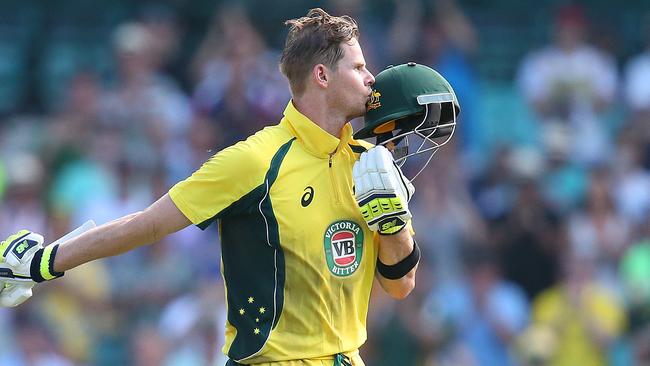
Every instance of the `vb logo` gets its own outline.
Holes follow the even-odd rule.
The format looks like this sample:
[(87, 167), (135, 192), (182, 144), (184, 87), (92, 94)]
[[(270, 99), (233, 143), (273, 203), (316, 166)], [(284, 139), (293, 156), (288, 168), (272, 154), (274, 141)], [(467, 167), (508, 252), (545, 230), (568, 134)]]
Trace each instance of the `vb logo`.
[(324, 235), (324, 245), (326, 261), (328, 268), (333, 275), (340, 277), (345, 277), (354, 273), (360, 267), (363, 251), (363, 231), (361, 227), (353, 221), (345, 220), (340, 220), (329, 225)]
[(306, 207), (312, 202), (314, 195), (314, 191), (313, 187), (309, 186), (305, 188), (305, 191), (301, 198), (301, 203), (302, 207)]

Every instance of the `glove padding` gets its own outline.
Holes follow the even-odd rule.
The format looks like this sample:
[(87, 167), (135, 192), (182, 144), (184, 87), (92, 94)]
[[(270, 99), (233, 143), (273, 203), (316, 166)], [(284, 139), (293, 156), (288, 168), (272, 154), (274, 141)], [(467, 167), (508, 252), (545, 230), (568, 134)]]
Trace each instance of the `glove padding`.
[(414, 186), (403, 174), (394, 161), (390, 152), (384, 146), (376, 146), (361, 154), (359, 161), (355, 162), (353, 169), (353, 176), (355, 187), (355, 195), (361, 212), (370, 229), (384, 235), (391, 235), (400, 231), (412, 217), (408, 207), (408, 203), (415, 190)]
[(13, 307), (17, 306), (21, 304), (28, 299), (33, 295), (32, 288), (36, 283), (32, 281), (31, 283), (23, 283), (19, 284), (6, 282), (0, 279), (0, 286), (3, 286), (0, 290), (0, 307)]
[(28, 299), (32, 294), (32, 288), (35, 283), (53, 279), (64, 275), (53, 270), (53, 260), (59, 245), (43, 246), (44, 239), (42, 235), (25, 230), (21, 230), (0, 243), (0, 306), (16, 306)]

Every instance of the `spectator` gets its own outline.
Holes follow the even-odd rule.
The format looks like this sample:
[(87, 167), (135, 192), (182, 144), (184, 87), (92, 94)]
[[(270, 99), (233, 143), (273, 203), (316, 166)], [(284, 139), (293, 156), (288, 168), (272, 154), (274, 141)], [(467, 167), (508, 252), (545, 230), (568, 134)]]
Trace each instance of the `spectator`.
[(564, 242), (560, 222), (560, 216), (542, 200), (536, 181), (524, 180), (518, 184), (515, 204), (502, 223), (495, 226), (493, 231), (497, 233), (492, 239), (492, 244), (498, 251), (506, 278), (522, 287), (525, 291), (529, 299), (533, 299), (537, 294), (551, 286), (556, 280), (558, 268), (558, 253), (563, 250)]
[(606, 169), (597, 169), (591, 175), (590, 184), (585, 203), (585, 209), (574, 212), (568, 220), (568, 231), (570, 250), (579, 255), (595, 259), (595, 274), (597, 278), (610, 286), (613, 291), (621, 290), (617, 275), (617, 264), (629, 240), (630, 230), (629, 223), (616, 213), (611, 192), (611, 177)]
[(623, 332), (626, 321), (622, 305), (610, 290), (598, 282), (595, 272), (595, 258), (573, 251), (568, 251), (563, 260), (563, 275), (561, 281), (553, 287), (541, 293), (533, 302), (533, 325), (543, 327), (550, 330), (557, 341), (557, 346), (550, 359), (549, 366), (572, 365), (586, 365), (595, 366), (606, 365), (609, 348)]
[(162, 4), (157, 4), (149, 3), (144, 6), (140, 17), (143, 25), (152, 36), (151, 51), (152, 56), (153, 68), (171, 76), (177, 80), (183, 80), (187, 70), (180, 63), (180, 58), (183, 54), (181, 49), (182, 31), (176, 15), (173, 10)]
[(450, 346), (432, 357), (444, 359), (453, 353), (452, 359), (466, 358), (468, 351), (473, 361), (468, 365), (516, 365), (511, 353), (511, 347), (515, 338), (528, 325), (528, 304), (524, 292), (516, 285), (507, 281), (501, 276), (496, 258), (484, 248), (473, 247), (468, 249), (466, 268), (467, 277), (465, 281), (437, 288), (431, 294), (425, 306), (426, 319), (444, 319), (429, 324), (446, 325), (452, 329), (447, 331), (447, 335), (456, 338), (445, 342)]
[(48, 366), (73, 366), (72, 362), (60, 354), (56, 346), (56, 341), (51, 334), (39, 326), (23, 318), (23, 321), (14, 335), (18, 348), (20, 351), (19, 355), (16, 359), (10, 360), (12, 365), (17, 366), (47, 365)]
[(590, 163), (603, 161), (609, 156), (610, 144), (603, 120), (603, 113), (614, 99), (617, 86), (617, 72), (613, 58), (592, 46), (585, 39), (588, 24), (583, 8), (573, 5), (561, 7), (556, 15), (554, 32), (555, 38), (554, 43), (531, 53), (524, 59), (519, 69), (518, 82), (523, 94), (544, 125), (563, 124), (570, 128), (574, 137), (571, 142), (572, 151), (571, 156), (579, 162)]
[(218, 129), (223, 136), (220, 147), (229, 145), (256, 131), (281, 115), (289, 94), (288, 86), (276, 69), (279, 58), (277, 52), (269, 50), (261, 36), (251, 23), (243, 8), (230, 4), (221, 8), (215, 14), (209, 30), (193, 62), (194, 79), (196, 84), (193, 97), (195, 107), (200, 114), (209, 116), (215, 120)]
[(632, 225), (646, 225), (650, 217), (650, 167), (645, 165), (646, 153), (647, 148), (645, 138), (647, 126), (647, 120), (642, 123), (631, 125), (621, 131), (618, 137), (617, 152), (613, 160), (612, 171), (613, 175), (612, 194), (622, 219)]
[(0, 229), (10, 232), (20, 230), (20, 226), (25, 222), (36, 227), (44, 233), (50, 232), (49, 219), (45, 211), (45, 198), (43, 194), (44, 171), (44, 167), (41, 161), (36, 155), (23, 151), (5, 157), (5, 162), (7, 166), (7, 188), (6, 197), (0, 208)]
[(626, 103), (633, 115), (634, 119), (642, 119), (650, 114), (650, 14), (645, 13), (645, 21), (641, 26), (642, 39), (644, 39), (645, 49), (639, 54), (628, 60), (625, 67), (623, 91)]
[(454, 90), (458, 98), (462, 103), (462, 112), (459, 118), (457, 137), (463, 158), (468, 158), (467, 163), (480, 159), (482, 152), (481, 137), (482, 129), (477, 118), (477, 104), (480, 91), (480, 85), (474, 62), (475, 57), (479, 47), (478, 35), (473, 23), (455, 0), (432, 0), (428, 2), (433, 6), (434, 21), (425, 21), (421, 28), (421, 34), (423, 47), (416, 47), (423, 62), (438, 71), (454, 86)]
[(114, 86), (102, 95), (102, 119), (104, 126), (117, 129), (120, 135), (121, 154), (142, 172), (150, 172), (149, 168), (165, 162), (174, 162), (175, 156), (169, 153), (171, 141), (184, 141), (192, 118), (192, 113), (187, 96), (180, 90), (175, 81), (159, 69), (160, 65), (154, 58), (158, 56), (153, 35), (149, 29), (140, 23), (126, 23), (117, 28), (114, 33), (114, 41), (115, 51), (118, 62), (118, 77)]
[(418, 186), (427, 187), (417, 201), (414, 201), (413, 209), (418, 218), (414, 223), (414, 227), (422, 241), (419, 242), (424, 256), (432, 266), (434, 281), (440, 283), (446, 281), (455, 281), (462, 276), (463, 271), (461, 250), (464, 243), (469, 242), (476, 242), (485, 238), (487, 234), (487, 228), (472, 199), (465, 183), (463, 172), (457, 168), (461, 165), (457, 153), (457, 144), (453, 143), (440, 150), (427, 168), (418, 176), (417, 181)]

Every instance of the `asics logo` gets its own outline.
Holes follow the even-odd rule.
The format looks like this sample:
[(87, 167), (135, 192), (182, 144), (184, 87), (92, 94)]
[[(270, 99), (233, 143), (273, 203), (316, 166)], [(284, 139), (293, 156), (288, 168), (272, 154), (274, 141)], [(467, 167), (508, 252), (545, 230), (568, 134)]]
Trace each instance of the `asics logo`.
[(309, 186), (305, 188), (304, 193), (301, 198), (301, 203), (302, 207), (306, 207), (312, 202), (314, 195), (314, 191), (313, 187)]

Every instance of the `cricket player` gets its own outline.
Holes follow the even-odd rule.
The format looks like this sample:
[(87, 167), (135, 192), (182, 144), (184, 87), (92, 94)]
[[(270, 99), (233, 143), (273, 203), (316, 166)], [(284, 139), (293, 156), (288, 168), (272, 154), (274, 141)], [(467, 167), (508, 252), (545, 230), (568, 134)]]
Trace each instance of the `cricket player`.
[(280, 70), (289, 79), (292, 96), (279, 123), (213, 155), (204, 165), (148, 208), (90, 230), (62, 244), (43, 246), (44, 238), (25, 229), (0, 243), (0, 279), (7, 286), (0, 294), (0, 305), (14, 306), (28, 298), (34, 283), (55, 279), (68, 270), (92, 260), (116, 255), (156, 241), (191, 224), (203, 229), (215, 222), (219, 225), (222, 248), (222, 272), (226, 289), (227, 314), (225, 354), (230, 358), (226, 365), (364, 365), (357, 349), (366, 341), (366, 319), (373, 278), (377, 278), (383, 289), (394, 298), (404, 298), (413, 290), (420, 252), (412, 236), (408, 203), (415, 190), (386, 148), (355, 140), (349, 121), (366, 114), (365, 127), (359, 132), (362, 137), (380, 136), (393, 147), (411, 133), (426, 137), (451, 136), (445, 129), (453, 125), (459, 108), (449, 84), (431, 69), (413, 63), (386, 69), (377, 83), (365, 63), (356, 22), (348, 16), (332, 16), (320, 9), (311, 9), (305, 17), (286, 21), (290, 28), (280, 62)]

